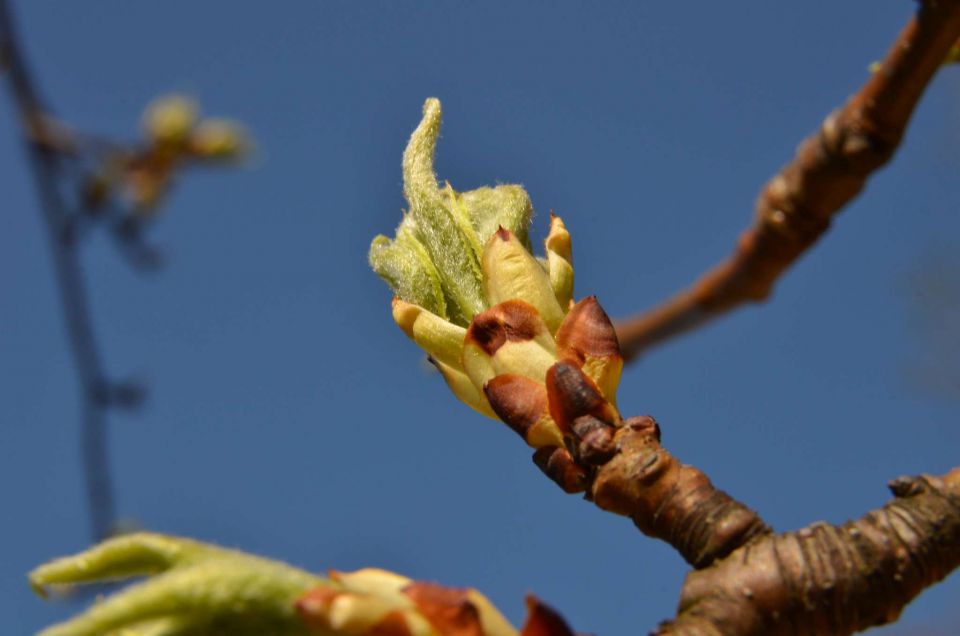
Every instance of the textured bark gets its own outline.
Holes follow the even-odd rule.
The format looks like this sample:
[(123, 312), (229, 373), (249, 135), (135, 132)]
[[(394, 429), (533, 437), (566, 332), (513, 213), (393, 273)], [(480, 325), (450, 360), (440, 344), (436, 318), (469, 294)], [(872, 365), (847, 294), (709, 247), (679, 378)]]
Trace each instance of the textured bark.
[(651, 417), (638, 417), (627, 420), (613, 438), (618, 452), (598, 470), (588, 493), (599, 508), (630, 517), (644, 534), (669, 542), (694, 568), (703, 568), (756, 538), (773, 532), (756, 513), (714, 486), (703, 472), (696, 468), (682, 463), (660, 445), (659, 427)]
[(618, 415), (600, 407), (607, 404), (592, 383), (575, 364), (559, 362), (547, 373), (547, 387), (551, 412), (561, 429), (570, 431), (573, 439), (568, 448), (543, 448), (533, 456), (537, 465), (567, 492), (587, 491), (587, 497), (602, 509), (631, 518), (644, 534), (669, 542), (694, 568), (703, 568), (752, 540), (773, 532), (756, 513), (714, 486), (701, 470), (681, 463), (661, 446), (659, 425), (650, 417), (636, 417), (621, 421)]
[(928, 586), (943, 579), (960, 564), (960, 468), (941, 478), (927, 476), (897, 479), (890, 485), (896, 499), (860, 518), (838, 526), (818, 522), (799, 531), (769, 536), (745, 546), (710, 568), (690, 573), (684, 585), (677, 619), (661, 625), (656, 634), (663, 636), (794, 636), (821, 635), (842, 636), (897, 620), (904, 606)]
[(925, 89), (960, 36), (960, 0), (930, 0), (921, 4), (916, 14), (902, 32), (877, 70), (842, 108), (828, 116), (818, 131), (801, 144), (794, 159), (769, 181), (759, 195), (753, 224), (741, 235), (733, 255), (700, 278), (694, 285), (649, 311), (616, 325), (624, 358), (630, 360), (649, 347), (708, 322), (745, 303), (766, 300), (778, 278), (829, 228), (832, 217), (861, 192), (869, 176), (893, 156), (915, 107)]
[(896, 620), (905, 604), (960, 565), (960, 467), (942, 477), (899, 478), (890, 484), (895, 499), (882, 508), (840, 526), (816, 523), (798, 531), (776, 534), (749, 508), (715, 487), (701, 470), (682, 464), (661, 446), (658, 424), (648, 416), (625, 419), (607, 417), (596, 407), (601, 398), (590, 380), (574, 364), (559, 362), (547, 374), (547, 393), (558, 424), (572, 435), (566, 448), (541, 448), (534, 457), (537, 465), (568, 492), (584, 491), (602, 509), (631, 518), (642, 532), (670, 543), (695, 569), (685, 581), (676, 620), (661, 625), (658, 634), (692, 636), (841, 636)]

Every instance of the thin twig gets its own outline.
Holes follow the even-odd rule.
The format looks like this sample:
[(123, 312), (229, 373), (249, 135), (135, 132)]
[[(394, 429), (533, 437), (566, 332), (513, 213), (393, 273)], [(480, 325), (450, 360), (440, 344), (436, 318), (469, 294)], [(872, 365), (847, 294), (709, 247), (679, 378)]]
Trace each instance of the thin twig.
[(96, 541), (110, 534), (114, 526), (115, 514), (113, 491), (109, 468), (106, 428), (106, 413), (110, 400), (110, 387), (105, 374), (91, 321), (88, 301), (82, 273), (78, 243), (72, 218), (60, 188), (62, 158), (41, 141), (49, 137), (47, 111), (41, 102), (22, 55), (15, 26), (6, 0), (0, 0), (0, 43), (3, 61), (20, 119), (23, 140), (30, 163), (51, 248), (65, 324), (82, 390), (82, 454), (92, 533)]
[(732, 256), (702, 276), (694, 285), (647, 312), (616, 324), (624, 357), (630, 360), (646, 349), (710, 321), (743, 304), (766, 300), (779, 276), (828, 229), (832, 217), (860, 192), (869, 176), (893, 156), (918, 101), (960, 34), (960, 1), (954, 0), (925, 1), (897, 39), (883, 62), (866, 83), (842, 108), (828, 116), (818, 131), (802, 143), (794, 159), (766, 184), (757, 201), (755, 222), (741, 236)]

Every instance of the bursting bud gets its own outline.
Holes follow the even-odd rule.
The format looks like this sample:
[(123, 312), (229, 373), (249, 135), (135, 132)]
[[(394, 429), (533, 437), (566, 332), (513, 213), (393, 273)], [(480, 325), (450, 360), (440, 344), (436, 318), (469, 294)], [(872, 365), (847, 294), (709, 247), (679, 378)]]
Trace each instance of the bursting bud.
[(517, 631), (486, 597), (475, 589), (444, 587), (433, 583), (416, 581), (395, 573), (375, 568), (368, 568), (349, 573), (330, 571), (331, 584), (307, 590), (296, 602), (296, 610), (312, 633), (381, 636), (453, 636), (464, 633), (479, 636), (520, 636)]
[(156, 99), (148, 106), (143, 116), (143, 128), (149, 138), (156, 143), (177, 145), (185, 141), (198, 121), (199, 109), (195, 101), (183, 95), (168, 95)]
[(106, 156), (98, 172), (100, 178), (85, 185), (85, 195), (92, 204), (101, 204), (116, 188), (133, 204), (133, 210), (139, 218), (147, 218), (155, 213), (157, 204), (169, 190), (178, 171), (192, 163), (218, 164), (236, 162), (248, 154), (252, 146), (249, 135), (240, 124), (224, 119), (200, 119), (199, 107), (195, 101), (183, 95), (169, 95), (154, 100), (143, 113), (142, 124), (146, 138), (144, 143)]
[(374, 568), (348, 573), (331, 571), (326, 579), (280, 562), (183, 538), (150, 533), (137, 533), (108, 540), (84, 552), (42, 565), (29, 574), (32, 587), (43, 596), (50, 588), (139, 577), (144, 580), (101, 600), (79, 615), (43, 631), (37, 636), (175, 636), (197, 635), (270, 636), (572, 636), (572, 632), (554, 612), (532, 597), (528, 598), (528, 616), (524, 629), (517, 631), (485, 596), (475, 589), (445, 587)]
[(394, 289), (393, 316), (399, 327), (427, 353), (455, 395), (480, 413), (503, 420), (535, 448), (562, 447), (571, 425), (548, 379), (548, 371), (560, 361), (573, 365), (602, 403), (595, 414), (611, 423), (620, 422), (614, 399), (623, 363), (613, 326), (594, 296), (574, 304), (571, 238), (561, 218), (552, 214), (543, 259), (533, 256), (528, 235), (533, 210), (529, 197), (520, 185), (503, 185), (459, 193), (448, 184), (439, 185), (434, 170), (434, 157), (441, 124), (441, 103), (432, 97), (424, 103), (423, 118), (411, 137), (403, 156), (404, 195), (409, 205), (393, 239), (381, 235), (374, 239), (369, 252), (370, 265)]
[(249, 137), (242, 125), (232, 121), (223, 119), (206, 119), (199, 124), (190, 136), (190, 148), (194, 156), (203, 159), (221, 161), (231, 161), (241, 159), (249, 153), (250, 147)]
[(229, 161), (242, 158), (249, 151), (251, 144), (249, 136), (242, 125), (231, 120), (215, 118), (200, 119), (199, 105), (191, 98), (180, 95), (169, 95), (154, 100), (146, 109), (143, 118), (143, 127), (149, 141), (154, 146), (172, 155), (168, 159), (178, 159), (189, 158), (212, 161)]

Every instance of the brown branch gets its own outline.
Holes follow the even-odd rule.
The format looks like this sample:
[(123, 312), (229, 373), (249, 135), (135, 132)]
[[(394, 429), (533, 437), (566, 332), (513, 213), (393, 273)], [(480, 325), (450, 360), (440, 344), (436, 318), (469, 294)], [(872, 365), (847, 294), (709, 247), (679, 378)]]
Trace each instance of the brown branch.
[(743, 545), (773, 532), (754, 511), (714, 486), (703, 472), (692, 466), (682, 464), (660, 444), (659, 427), (651, 417), (630, 418), (615, 434), (614, 441), (619, 453), (598, 470), (589, 492), (593, 501), (602, 509), (629, 517), (644, 534), (669, 542), (694, 568), (704, 568)]
[(894, 43), (887, 56), (863, 87), (840, 109), (828, 116), (818, 131), (802, 143), (794, 159), (766, 184), (759, 196), (754, 223), (741, 236), (731, 257), (703, 275), (694, 285), (647, 312), (620, 322), (616, 327), (625, 359), (630, 360), (647, 348), (706, 323), (747, 302), (758, 302), (767, 299), (777, 279), (828, 229), (832, 218), (863, 189), (869, 176), (893, 156), (920, 97), (960, 35), (960, 0), (927, 0), (922, 5)]
[(635, 417), (619, 423), (597, 407), (605, 403), (595, 386), (576, 365), (560, 361), (549, 370), (546, 380), (551, 412), (561, 427), (572, 432), (571, 448), (545, 447), (534, 454), (534, 462), (567, 492), (587, 491), (587, 497), (603, 510), (629, 517), (643, 533), (668, 542), (695, 568), (703, 568), (759, 537), (771, 534), (771, 530), (756, 513), (714, 486), (701, 470), (681, 463), (660, 445), (660, 428), (651, 417)]
[(767, 537), (737, 551), (711, 568), (690, 573), (684, 584), (677, 619), (659, 626), (659, 636), (797, 636), (826, 634), (842, 636), (895, 621), (906, 604), (927, 587), (943, 579), (960, 564), (960, 467), (940, 478), (929, 476), (897, 479), (890, 484), (896, 498), (883, 507), (838, 527), (818, 522), (799, 531)]
[(714, 487), (700, 470), (680, 463), (661, 446), (659, 427), (651, 417), (636, 417), (623, 421), (602, 415), (603, 397), (576, 365), (560, 361), (546, 374), (551, 415), (572, 436), (568, 448), (542, 448), (535, 455), (536, 464), (570, 493), (586, 490), (588, 499), (604, 510), (630, 517), (645, 534), (667, 541), (694, 567), (683, 586), (677, 619), (659, 626), (661, 636), (842, 636), (896, 620), (904, 606), (930, 585), (935, 584), (960, 565), (960, 467), (943, 477), (900, 478), (890, 484), (896, 498), (880, 509), (838, 527), (819, 522), (795, 532), (776, 534), (750, 509)]

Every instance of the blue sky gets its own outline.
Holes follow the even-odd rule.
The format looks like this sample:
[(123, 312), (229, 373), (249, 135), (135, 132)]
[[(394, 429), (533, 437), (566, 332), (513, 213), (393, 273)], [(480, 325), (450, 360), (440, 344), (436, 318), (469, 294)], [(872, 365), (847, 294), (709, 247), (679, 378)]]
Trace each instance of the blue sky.
[[(130, 271), (103, 235), (87, 244), (84, 256), (98, 332), (112, 373), (146, 380), (151, 395), (141, 412), (112, 416), (111, 447), (120, 511), (147, 528), (205, 539), (284, 559), (314, 570), (376, 565), (449, 584), (477, 586), (519, 623), (526, 591), (534, 592), (562, 611), (576, 629), (607, 635), (641, 633), (672, 614), (686, 566), (669, 548), (639, 535), (630, 523), (563, 494), (538, 473), (519, 437), (457, 403), (390, 319), (388, 290), (366, 267), (366, 249), (373, 234), (391, 232), (402, 214), (400, 155), (426, 96), (440, 97), (446, 116), (438, 156), (438, 175), (462, 190), (499, 182), (525, 184), (538, 212), (532, 236), (544, 236), (549, 209), (563, 216), (573, 235), (578, 295), (596, 294), (611, 316), (626, 316), (668, 296), (725, 255), (750, 219), (756, 192), (808, 133), (865, 78), (868, 64), (883, 54), (915, 3), (811, 0), (770, 3), (508, 2), (254, 2), (75, 3), (35, 0), (15, 2), (30, 62), (56, 112), (81, 128), (130, 138), (146, 102), (174, 90), (197, 96), (206, 112), (239, 118), (254, 132), (260, 152), (244, 170), (189, 174), (179, 183), (152, 235), (167, 251), (168, 267), (154, 276)], [(957, 306), (929, 300), (928, 283), (946, 281), (935, 300), (956, 292), (960, 149), (960, 68), (935, 80), (896, 159), (839, 218), (828, 236), (783, 279), (770, 303), (745, 310), (649, 354), (626, 371), (619, 394), (623, 413), (657, 416), (668, 448), (785, 530), (821, 519), (837, 523), (887, 501), (886, 481), (901, 474), (941, 473), (959, 463), (960, 378), (938, 375), (942, 391), (923, 369), (948, 367), (959, 351), (944, 313)], [(0, 108), (0, 169), (5, 176), (0, 256), (0, 491), (5, 507), (0, 554), (0, 612), (7, 634), (28, 634), (81, 608), (41, 602), (25, 586), (24, 572), (50, 557), (81, 549), (88, 541), (78, 454), (78, 397), (32, 185), (5, 95)], [(907, 609), (900, 627), (875, 633), (949, 633), (960, 583), (956, 575)]]

